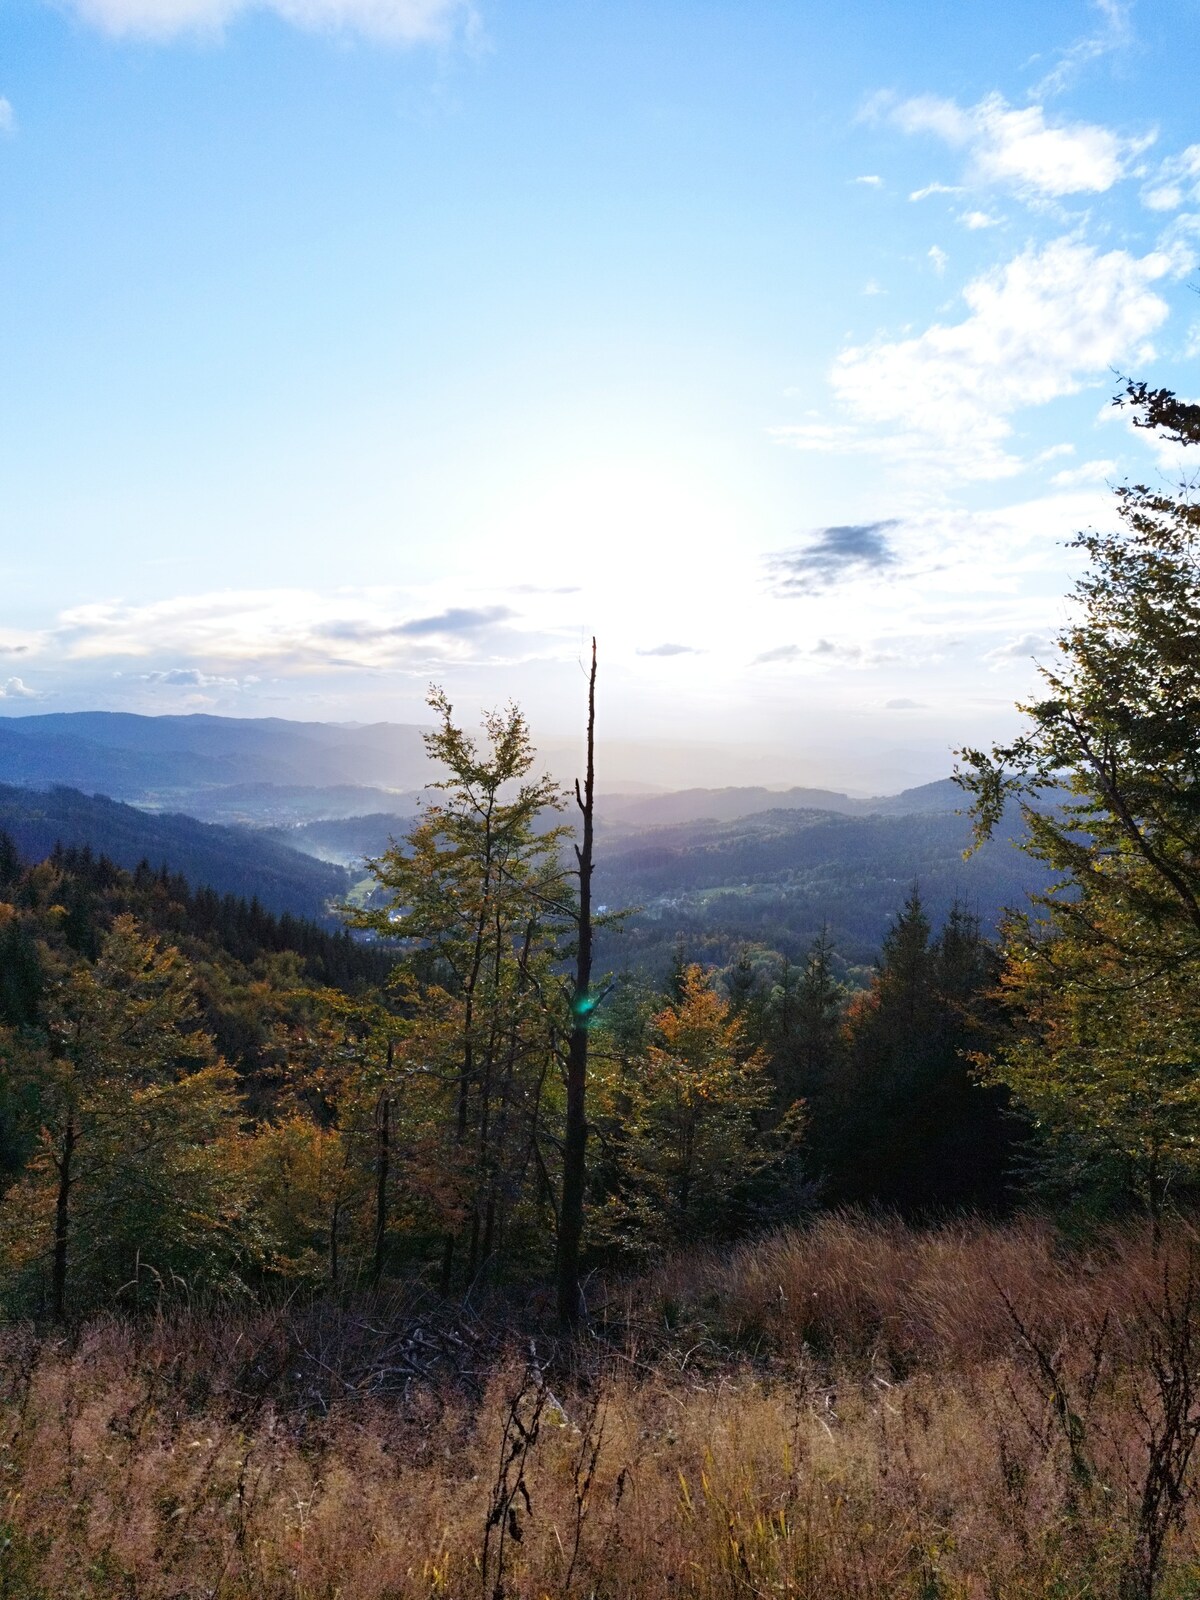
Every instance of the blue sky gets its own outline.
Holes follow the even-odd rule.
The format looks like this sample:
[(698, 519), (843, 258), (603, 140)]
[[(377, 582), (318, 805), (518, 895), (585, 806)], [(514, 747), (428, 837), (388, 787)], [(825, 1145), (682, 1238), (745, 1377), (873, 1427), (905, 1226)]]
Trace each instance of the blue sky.
[(516, 696), (547, 736), (578, 725), (582, 641), (600, 636), (603, 725), (611, 738), (703, 745), (686, 777), (894, 787), (945, 771), (951, 747), (1004, 733), (1065, 610), (1072, 530), (1111, 516), (1111, 483), (1177, 471), (1110, 408), (1114, 368), (1193, 394), (1200, 346), (1200, 0), (979, 5), (478, 0), (6, 0), (0, 15), (0, 713), (107, 708), (417, 721), (431, 679), (467, 711)]

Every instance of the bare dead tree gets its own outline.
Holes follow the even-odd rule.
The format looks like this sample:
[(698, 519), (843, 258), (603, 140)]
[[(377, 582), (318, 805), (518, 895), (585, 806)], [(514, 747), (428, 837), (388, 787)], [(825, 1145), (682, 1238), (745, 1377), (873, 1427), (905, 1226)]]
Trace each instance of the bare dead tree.
[(559, 1322), (567, 1328), (577, 1325), (583, 1312), (579, 1270), (584, 1210), (587, 1141), (586, 1092), (588, 1066), (588, 1032), (595, 1001), (591, 991), (592, 941), (591, 883), (593, 867), (595, 686), (597, 669), (596, 642), (592, 639), (589, 681), (585, 777), (582, 789), (576, 779), (575, 798), (582, 817), (582, 839), (575, 847), (579, 885), (575, 979), (572, 992), (571, 1030), (568, 1042), (566, 1080), (566, 1113), (563, 1152), (562, 1198), (559, 1222), (557, 1264), (557, 1298)]

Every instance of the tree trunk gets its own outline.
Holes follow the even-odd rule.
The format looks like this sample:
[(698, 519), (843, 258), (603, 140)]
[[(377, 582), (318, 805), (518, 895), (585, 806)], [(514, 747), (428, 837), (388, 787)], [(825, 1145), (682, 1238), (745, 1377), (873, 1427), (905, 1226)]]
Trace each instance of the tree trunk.
[(376, 1158), (376, 1204), (373, 1279), (374, 1286), (378, 1287), (382, 1278), (388, 1214), (388, 1188), (390, 1157), (390, 1096), (391, 1074), (394, 1058), (394, 1042), (389, 1039), (387, 1056), (388, 1064), (388, 1085), (380, 1097), (376, 1122), (377, 1139)]
[(66, 1125), (58, 1165), (59, 1180), (57, 1189), (52, 1277), (52, 1311), (55, 1322), (65, 1322), (69, 1221), (69, 1203), (73, 1177), (73, 1157), (77, 1136), (74, 1115), (70, 1113)]
[(577, 961), (572, 1000), (571, 1032), (568, 1043), (562, 1198), (558, 1242), (557, 1283), (558, 1317), (564, 1327), (574, 1327), (584, 1313), (578, 1272), (583, 1225), (586, 1166), (586, 1091), (588, 1060), (588, 1032), (594, 1001), (591, 992), (592, 939), (591, 884), (593, 865), (595, 685), (596, 681), (596, 645), (593, 637), (589, 680), (586, 761), (586, 773), (582, 794), (577, 780), (574, 793), (582, 816), (582, 843), (576, 847), (579, 883)]

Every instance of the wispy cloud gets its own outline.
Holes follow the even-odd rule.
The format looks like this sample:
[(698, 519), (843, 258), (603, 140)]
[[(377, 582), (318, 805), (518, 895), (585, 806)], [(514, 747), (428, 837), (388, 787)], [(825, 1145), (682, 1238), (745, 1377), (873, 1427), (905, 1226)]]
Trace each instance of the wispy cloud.
[(859, 666), (867, 659), (867, 653), (861, 645), (843, 642), (836, 642), (820, 636), (814, 644), (807, 646), (790, 643), (773, 648), (753, 658), (752, 665), (786, 664), (804, 663), (827, 667), (838, 663)]
[(219, 32), (243, 13), (263, 9), (305, 30), (354, 32), (401, 44), (436, 42), (450, 37), (458, 27), (469, 24), (473, 12), (467, 0), (65, 0), (82, 20), (114, 35), (134, 35), (163, 39), (191, 32)]
[(636, 653), (640, 656), (657, 657), (672, 657), (684, 655), (695, 655), (701, 653), (696, 647), (675, 643), (668, 642), (647, 649), (638, 649)]
[(884, 702), (883, 709), (887, 711), (902, 711), (926, 709), (926, 703), (909, 697), (895, 697)]
[(0, 96), (0, 134), (11, 132), (15, 126), (15, 114), (12, 104), (6, 97)]
[(753, 665), (768, 664), (776, 664), (794, 661), (806, 653), (796, 644), (785, 644), (768, 650), (753, 658)]
[(1062, 52), (1057, 62), (1037, 86), (1036, 93), (1041, 96), (1060, 92), (1068, 86), (1083, 68), (1095, 61), (1115, 52), (1127, 50), (1133, 42), (1133, 30), (1130, 17), (1131, 7), (1127, 0), (1093, 0), (1093, 8), (1098, 14), (1099, 26), (1092, 32), (1075, 41)]
[(820, 638), (809, 654), (816, 658), (830, 660), (855, 661), (861, 659), (864, 653), (861, 646), (852, 644), (834, 642), (826, 638)]
[(881, 176), (877, 174), (866, 174), (854, 177), (853, 181), (855, 184), (873, 187), (880, 187), (884, 184)]
[(913, 202), (919, 202), (934, 195), (958, 195), (963, 193), (962, 185), (949, 185), (938, 182), (932, 182), (911, 192), (908, 199)]
[(1200, 144), (1193, 144), (1175, 156), (1164, 159), (1142, 188), (1141, 199), (1150, 210), (1161, 211), (1175, 210), (1190, 201), (1200, 200)]
[[(928, 134), (965, 153), (967, 164), (964, 179), (969, 183), (997, 184), (1011, 189), (1027, 198), (1060, 198), (1073, 194), (1106, 192), (1129, 171), (1132, 162), (1154, 142), (1154, 132), (1130, 140), (1099, 124), (1049, 120), (1043, 106), (1012, 107), (999, 93), (990, 94), (972, 106), (962, 107), (956, 101), (926, 94), (901, 101), (888, 93), (872, 98), (865, 113), (872, 120), (886, 121), (908, 135)], [(958, 193), (958, 187), (934, 183), (912, 193), (915, 201), (934, 193)]]
[(887, 539), (888, 532), (898, 525), (892, 519), (870, 523), (830, 526), (820, 529), (807, 544), (770, 556), (768, 565), (774, 592), (785, 597), (813, 595), (849, 578), (862, 576), (894, 565), (897, 558)]
[(444, 661), (466, 662), (508, 658), (528, 652), (531, 637), (507, 626), (518, 614), (500, 603), (475, 606), (452, 605), (418, 612), (409, 596), (387, 589), (320, 592), (298, 589), (228, 591), (179, 596), (143, 604), (107, 601), (71, 608), (31, 647), (39, 657), (51, 655), (63, 663), (129, 658), (145, 660), (154, 671), (184, 673), (195, 667), (205, 674), (244, 678), (245, 671), (315, 669), (353, 666), (370, 670), (397, 667), (421, 670)]

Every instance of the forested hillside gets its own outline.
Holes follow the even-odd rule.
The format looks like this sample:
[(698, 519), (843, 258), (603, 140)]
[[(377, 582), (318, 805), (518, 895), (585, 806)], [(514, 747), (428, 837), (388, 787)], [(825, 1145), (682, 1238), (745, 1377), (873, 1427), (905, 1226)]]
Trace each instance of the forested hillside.
[(185, 877), (193, 884), (259, 901), (268, 910), (329, 922), (334, 918), (333, 908), (345, 897), (351, 880), (339, 868), (287, 847), (262, 833), (203, 823), (183, 814), (153, 813), (101, 796), (89, 796), (64, 787), (37, 790), (0, 785), (0, 828), (10, 837), (23, 859), (31, 863), (42, 860), (58, 845), (85, 847), (130, 870), (145, 860)]
[[(856, 803), (881, 809), (850, 815), (799, 804), (811, 791), (772, 796), (766, 791), (701, 791), (653, 797), (653, 804), (600, 793), (597, 806), (596, 892), (600, 903), (630, 912), (601, 938), (606, 964), (665, 977), (680, 944), (696, 958), (721, 966), (734, 959), (740, 944), (758, 944), (798, 960), (824, 928), (844, 969), (869, 969), (888, 927), (916, 884), (932, 916), (941, 921), (956, 904), (970, 910), (987, 932), (996, 933), (1004, 912), (1050, 884), (1052, 872), (1019, 846), (1027, 833), (1019, 811), (1012, 805), (995, 837), (965, 860), (973, 829), (960, 788), (948, 782), (881, 800)], [(412, 828), (413, 817), (384, 813), (310, 822), (274, 832), (272, 837), (361, 874), (363, 858), (377, 857)], [(682, 811), (690, 820), (668, 824), (643, 818)], [(704, 812), (734, 813), (723, 821), (704, 820)], [(764, 797), (791, 804), (756, 805)]]
[[(433, 1272), (444, 1291), (522, 1281), (551, 1269), (563, 1146), (562, 1069), (573, 1001), (567, 975), (578, 928), (559, 831), (544, 826), (559, 797), (552, 783), (528, 776), (535, 757), (519, 712), (491, 725), (481, 749), (444, 714), (436, 748), (449, 768), (442, 799), (379, 861), (375, 901), (354, 918), (377, 942), (355, 943), (144, 866), (130, 874), (93, 853), (60, 849), (27, 866), (6, 838), (3, 871), (3, 1034), (8, 1088), (3, 1115), (9, 1190), (3, 1239), (10, 1305), (77, 1315), (151, 1268), (200, 1286), (362, 1282), (401, 1272)], [(682, 957), (664, 984), (624, 980), (594, 1020), (587, 1268), (630, 1266), (680, 1244), (726, 1238), (826, 1200), (870, 1193), (914, 1211), (963, 1202), (1004, 1211), (1014, 1200), (1009, 1162), (1017, 1125), (1004, 1122), (1002, 1094), (974, 1086), (960, 1051), (988, 1040), (993, 960), (975, 919), (956, 909), (939, 930), (912, 895), (890, 934), (865, 1004), (852, 1005), (824, 941), (793, 963), (760, 944), (719, 972)], [(862, 1154), (872, 1139), (891, 1154), (864, 1192)], [(105, 1233), (115, 1206), (124, 1219), (119, 1237)]]

